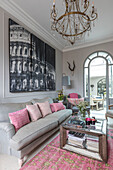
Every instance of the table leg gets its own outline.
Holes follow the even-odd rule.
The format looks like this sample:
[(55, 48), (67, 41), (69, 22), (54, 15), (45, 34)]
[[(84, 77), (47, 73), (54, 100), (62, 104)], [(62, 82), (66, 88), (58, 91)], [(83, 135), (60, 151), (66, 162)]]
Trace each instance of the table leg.
[(66, 143), (67, 137), (66, 131), (61, 125), (60, 127), (60, 146), (61, 150)]
[(106, 164), (107, 162), (108, 157), (107, 152), (107, 136), (105, 135), (101, 135), (99, 138), (99, 153), (102, 159)]

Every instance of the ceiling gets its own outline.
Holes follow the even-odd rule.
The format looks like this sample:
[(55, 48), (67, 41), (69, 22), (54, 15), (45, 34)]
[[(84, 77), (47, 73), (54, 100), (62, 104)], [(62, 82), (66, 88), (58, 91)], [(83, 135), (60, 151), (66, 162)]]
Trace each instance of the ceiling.
[[(4, 1), (8, 1), (11, 5), (11, 2), (13, 6), (18, 7), (18, 9), (23, 10), (20, 12), (25, 12), (27, 16), (28, 15), (29, 15), (31, 20), (33, 19), (43, 30), (47, 34), (52, 38), (54, 39), (52, 40), (58, 42), (62, 49), (63, 50), (65, 51), (67, 48), (67, 50), (75, 48), (79, 48), (93, 44), (97, 44), (105, 42), (108, 42), (113, 40), (113, 24), (112, 20), (113, 14), (113, 0), (94, 0), (95, 7), (97, 8), (98, 18), (99, 19), (95, 20), (95, 27), (92, 27), (92, 32), (90, 32), (89, 36), (87, 35), (86, 34), (85, 39), (75, 43), (73, 46), (68, 44), (67, 43), (58, 33), (54, 32), (51, 31), (50, 16), (50, 12), (52, 7), (53, 1), (54, 0), (2, 0)], [(63, 4), (62, 1), (64, 0), (56, 0), (56, 5), (58, 10), (58, 14), (60, 14), (63, 8)], [(55, 37), (54, 35), (55, 33)]]

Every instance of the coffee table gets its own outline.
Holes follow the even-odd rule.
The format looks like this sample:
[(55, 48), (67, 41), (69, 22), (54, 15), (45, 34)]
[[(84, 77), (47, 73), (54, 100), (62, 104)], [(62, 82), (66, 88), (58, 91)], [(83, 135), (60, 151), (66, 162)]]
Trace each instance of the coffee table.
[[(78, 125), (73, 123), (73, 120), (79, 120), (83, 121), (84, 120), (80, 117), (76, 116), (70, 116), (65, 122), (61, 124), (60, 129), (60, 147), (61, 149), (65, 149), (82, 155), (95, 159), (102, 161), (105, 161), (103, 162), (107, 163), (108, 156), (107, 155), (107, 124), (106, 119), (98, 119), (95, 125), (86, 125), (85, 120), (84, 123), (84, 127), (82, 127)], [(72, 131), (87, 134), (85, 135), (90, 135), (97, 139), (98, 136), (99, 142), (99, 152), (90, 150), (86, 148), (83, 148), (85, 149), (75, 146), (73, 146), (68, 143), (68, 139), (67, 135), (68, 131)]]

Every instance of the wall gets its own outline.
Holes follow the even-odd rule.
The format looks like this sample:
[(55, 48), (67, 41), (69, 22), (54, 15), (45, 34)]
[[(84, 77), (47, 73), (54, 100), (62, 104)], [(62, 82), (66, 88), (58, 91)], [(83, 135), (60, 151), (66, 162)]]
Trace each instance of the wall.
[[(41, 92), (17, 93), (10, 93), (9, 90), (9, 32), (8, 19), (10, 18), (17, 22), (23, 26), (29, 31), (50, 45), (54, 48), (56, 48), (50, 44), (44, 40), (44, 39), (39, 36), (22, 23), (12, 16), (11, 16), (5, 12), (5, 11), (0, 8), (0, 102), (19, 102), (28, 101), (32, 99), (33, 98), (42, 98), (48, 96), (52, 97), (53, 98), (57, 97), (57, 95), (56, 91), (46, 92)], [(62, 73), (63, 57), (62, 52), (57, 49), (56, 50), (56, 90), (60, 90), (62, 87), (61, 85)]]
[[(93, 46), (83, 48), (70, 51), (66, 52), (63, 53), (63, 73), (66, 73), (66, 75), (69, 75), (72, 83), (70, 87), (66, 89), (66, 94), (69, 94), (71, 92), (76, 92), (80, 94), (82, 97), (83, 95), (83, 65), (86, 58), (92, 53), (98, 51), (105, 51), (109, 52), (113, 57), (113, 42), (108, 42), (110, 43), (105, 43)], [(67, 61), (72, 64), (74, 59), (76, 67), (74, 73), (74, 74), (73, 76), (68, 68), (68, 66)]]

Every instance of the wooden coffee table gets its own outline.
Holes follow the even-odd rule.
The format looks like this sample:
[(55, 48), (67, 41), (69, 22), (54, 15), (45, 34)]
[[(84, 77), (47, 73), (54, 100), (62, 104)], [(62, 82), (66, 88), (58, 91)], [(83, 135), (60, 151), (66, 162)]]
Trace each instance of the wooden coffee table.
[[(95, 159), (102, 161), (105, 161), (103, 162), (107, 163), (108, 156), (107, 155), (107, 126), (106, 119), (98, 119), (96, 124), (94, 125), (85, 125), (84, 127), (80, 127), (74, 124), (73, 124), (71, 120), (74, 119), (79, 120), (83, 120), (79, 117), (75, 116), (70, 116), (62, 125), (61, 123), (60, 130), (60, 147), (61, 149), (65, 149), (82, 155)], [(83, 148), (85, 149), (76, 146), (72, 146), (68, 144), (67, 130), (68, 131), (72, 131), (86, 134), (88, 135), (92, 135), (94, 137), (98, 137), (99, 141), (99, 152), (88, 150), (87, 148)]]

